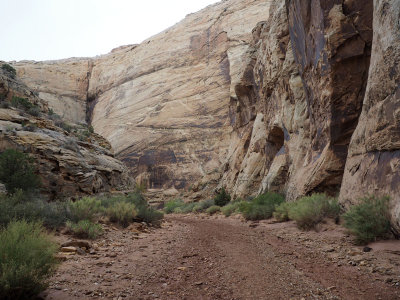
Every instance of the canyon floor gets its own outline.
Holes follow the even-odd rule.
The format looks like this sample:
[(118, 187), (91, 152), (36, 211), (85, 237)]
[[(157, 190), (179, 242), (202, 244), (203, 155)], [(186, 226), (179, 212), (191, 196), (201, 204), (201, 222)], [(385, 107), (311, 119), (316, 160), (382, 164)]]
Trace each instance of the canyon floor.
[[(99, 240), (92, 242), (90, 253), (63, 254), (64, 259), (43, 298), (47, 300), (86, 299), (112, 299), (116, 300), (137, 299), (400, 299), (400, 241), (386, 241), (370, 245), (371, 251), (365, 253), (363, 247), (354, 246), (343, 228), (332, 223), (322, 224), (318, 231), (302, 232), (297, 229), (294, 223), (246, 222), (236, 216), (231, 217), (198, 215), (168, 215), (160, 228), (148, 228), (139, 230), (138, 226), (121, 229), (105, 224), (105, 233)], [(61, 242), (67, 241), (69, 237), (61, 234), (56, 237)]]

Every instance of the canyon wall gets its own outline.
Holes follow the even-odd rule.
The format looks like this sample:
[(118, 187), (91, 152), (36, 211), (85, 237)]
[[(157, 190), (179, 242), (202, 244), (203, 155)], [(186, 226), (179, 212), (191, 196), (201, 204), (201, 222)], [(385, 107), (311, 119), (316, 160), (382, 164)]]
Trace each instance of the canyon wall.
[(231, 152), (225, 167), (229, 171), (224, 174), (224, 182), (238, 197), (267, 190), (284, 191), (290, 200), (296, 199), (300, 196), (314, 192), (325, 192), (336, 196), (339, 192), (351, 136), (356, 127), (361, 110), (366, 86), (371, 51), (372, 29), (372, 0), (361, 4), (356, 1), (294, 1), (275, 1), (271, 9), (271, 16), (268, 22), (260, 24), (254, 31), (253, 49), (249, 53), (251, 59), (247, 68), (243, 73), (242, 80), (236, 87), (239, 97), (231, 100), (231, 108), (236, 136), (232, 141)]
[(207, 184), (211, 181), (227, 188), (236, 197), (244, 197), (268, 190), (284, 192), (290, 201), (314, 192), (323, 192), (340, 197), (340, 201), (347, 206), (366, 194), (390, 195), (392, 200), (393, 224), (400, 229), (399, 172), (399, 44), (399, 2), (392, 0), (297, 0), (249, 1), (230, 0), (218, 3), (186, 17), (183, 21), (138, 45), (123, 46), (99, 57), (47, 62), (20, 62), (14, 64), (22, 80), (58, 111), (74, 122), (91, 122), (97, 132), (107, 138), (136, 178), (151, 187), (162, 188), (170, 187), (183, 188), (195, 182), (195, 190), (204, 193), (215, 185)]
[[(48, 114), (48, 106), (52, 102), (42, 99), (19, 79), (0, 69), (0, 153), (6, 149), (15, 149), (29, 154), (33, 161), (36, 173), (40, 177), (41, 185), (40, 192), (49, 199), (61, 199), (104, 192), (109, 192), (113, 190), (124, 190), (130, 188), (133, 184), (125, 165), (114, 157), (109, 143), (100, 136), (87, 130), (87, 127), (74, 124), (67, 125), (60, 117), (54, 114)], [(15, 97), (20, 97), (35, 106), (36, 110), (27, 110), (20, 106), (18, 108), (14, 107)]]
[(231, 95), (235, 98), (234, 83), (239, 80), (240, 69), (251, 40), (251, 31), (259, 21), (268, 20), (270, 0), (229, 0), (212, 5), (197, 13), (188, 15), (183, 21), (138, 45), (120, 47), (105, 55), (89, 59), (74, 59), (46, 62), (21, 62), (13, 64), (22, 80), (37, 92), (58, 113), (75, 122), (90, 121), (96, 132), (110, 141), (118, 157), (125, 162), (139, 181), (147, 182), (149, 187), (159, 188), (172, 186), (182, 188), (207, 175), (219, 173), (222, 160), (226, 156), (231, 128), (229, 121), (229, 103)]
[(374, 34), (370, 70), (366, 94), (364, 99), (362, 113), (351, 141), (339, 200), (347, 206), (357, 203), (360, 198), (368, 194), (380, 196), (390, 196), (391, 200), (392, 223), (400, 233), (400, 30), (399, 26), (400, 12), (400, 1), (374, 0)]

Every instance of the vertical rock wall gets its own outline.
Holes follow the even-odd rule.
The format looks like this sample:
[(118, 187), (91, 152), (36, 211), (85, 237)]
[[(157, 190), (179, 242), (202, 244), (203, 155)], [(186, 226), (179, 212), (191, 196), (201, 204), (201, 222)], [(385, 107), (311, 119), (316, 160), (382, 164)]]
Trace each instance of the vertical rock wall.
[(363, 104), (363, 110), (355, 132), (352, 137), (339, 200), (347, 206), (356, 203), (359, 198), (369, 194), (380, 196), (389, 195), (391, 199), (392, 222), (400, 232), (400, 22), (400, 1), (374, 0), (374, 35), (370, 70), (367, 89)]
[(233, 138), (232, 157), (225, 166), (230, 170), (225, 176), (225, 182), (239, 196), (258, 192), (254, 187), (261, 186), (261, 190), (284, 190), (290, 199), (295, 199), (302, 195), (319, 191), (335, 195), (339, 192), (350, 139), (358, 120), (365, 91), (369, 65), (372, 34), (372, 0), (361, 3), (354, 1), (294, 1), (275, 1), (271, 9), (271, 19), (266, 23), (260, 24), (254, 31), (254, 48), (249, 53), (250, 60), (247, 69), (243, 70), (242, 82), (236, 86), (238, 99), (231, 99), (232, 122), (236, 129), (235, 133), (239, 138)]

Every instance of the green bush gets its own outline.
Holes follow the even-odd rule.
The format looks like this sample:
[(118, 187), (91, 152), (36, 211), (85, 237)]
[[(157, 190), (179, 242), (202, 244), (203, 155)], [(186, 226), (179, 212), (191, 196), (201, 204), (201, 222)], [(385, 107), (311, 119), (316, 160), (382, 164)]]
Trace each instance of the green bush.
[(246, 220), (261, 220), (271, 218), (275, 209), (275, 207), (279, 205), (284, 202), (284, 196), (276, 193), (267, 192), (267, 193), (262, 194), (253, 199), (249, 202), (242, 201), (239, 206), (240, 211), (243, 215)]
[(182, 214), (183, 212), (182, 211), (182, 207), (178, 207), (174, 209), (173, 213), (178, 214)]
[[(69, 133), (72, 131), (73, 127), (65, 122), (61, 120), (61, 118), (54, 117), (52, 118), (54, 121), (56, 126), (64, 130)], [(59, 116), (55, 114), (54, 116)]]
[(89, 220), (80, 220), (79, 222), (75, 222), (67, 221), (66, 225), (68, 230), (74, 234), (77, 238), (90, 239), (95, 239), (100, 236), (103, 232), (103, 230), (100, 224), (96, 224), (93, 222)]
[(189, 202), (187, 203), (183, 203), (185, 204), (180, 207), (181, 209), (181, 213), (186, 214), (190, 213), (192, 212), (194, 207), (195, 207), (197, 203), (195, 202)]
[(231, 196), (226, 192), (224, 188), (223, 187), (219, 193), (218, 193), (214, 199), (215, 206), (216, 205), (221, 207), (224, 206), (230, 202), (231, 198)]
[(326, 217), (330, 217), (336, 219), (339, 217), (340, 212), (340, 208), (338, 204), (336, 199), (328, 197), (324, 194), (313, 194), (313, 195), (304, 197), (300, 199), (296, 202), (290, 206), (289, 213), (289, 218), (296, 221), (297, 226), (301, 229), (306, 230), (312, 229)]
[(119, 202), (114, 205), (115, 206), (109, 207), (106, 211), (107, 215), (109, 218), (111, 222), (117, 223), (123, 226), (123, 227), (127, 227), (129, 224), (133, 222), (136, 215), (135, 205), (131, 203), (123, 202)]
[(210, 200), (201, 201), (196, 203), (193, 208), (192, 211), (194, 213), (200, 213), (205, 211), (210, 207), (214, 205), (214, 199), (208, 199)]
[(160, 211), (157, 210), (152, 207), (148, 206), (150, 207), (139, 209), (137, 215), (136, 219), (137, 219), (140, 221), (157, 225), (159, 225), (161, 220), (164, 218), (164, 214)]
[(362, 199), (360, 204), (351, 207), (349, 211), (343, 215), (344, 222), (344, 226), (350, 230), (356, 237), (356, 242), (359, 244), (364, 244), (375, 240), (378, 238), (386, 238), (390, 233), (391, 227), (390, 223), (389, 206), (389, 197), (383, 197), (380, 198), (371, 196)]
[(280, 222), (284, 222), (289, 221), (289, 212), (292, 206), (295, 205), (295, 202), (285, 202), (275, 207), (275, 211), (273, 214), (273, 215), (276, 220)]
[(25, 111), (27, 111), (35, 106), (35, 105), (30, 102), (27, 98), (17, 97), (18, 96), (13, 96), (11, 102), (11, 106), (15, 107), (16, 108), (21, 109)]
[(16, 69), (11, 66), (12, 65), (6, 64), (2, 64), (2, 70), (3, 70), (10, 74), (12, 78), (15, 78), (16, 74)]
[(170, 214), (173, 213), (176, 208), (180, 207), (185, 203), (180, 199), (174, 199), (169, 201), (165, 204), (164, 211), (166, 214)]
[(235, 201), (237, 202), (232, 202), (221, 208), (221, 212), (227, 217), (228, 217), (233, 214), (239, 212), (240, 205), (242, 205), (242, 201)]
[(82, 220), (86, 220), (95, 221), (99, 214), (103, 213), (103, 208), (100, 200), (93, 197), (84, 197), (74, 202), (70, 201), (68, 205), (70, 212), (70, 217), (72, 221), (77, 222)]
[(33, 163), (33, 159), (26, 154), (16, 150), (12, 149), (8, 149), (0, 154), (0, 182), (4, 183), (8, 192), (12, 194), (17, 190), (20, 189), (24, 191), (30, 191), (34, 190), (39, 187), (40, 182), (38, 176), (34, 173), (35, 169)]
[(206, 209), (206, 213), (210, 215), (212, 215), (216, 213), (221, 211), (221, 207), (216, 205), (214, 205)]
[(101, 206), (106, 207), (104, 208), (111, 207), (119, 202), (123, 202), (132, 204), (135, 208), (136, 214), (135, 220), (150, 223), (158, 224), (160, 220), (164, 217), (163, 213), (154, 209), (154, 208), (150, 207), (146, 200), (140, 192), (134, 192), (127, 195), (121, 195), (110, 197), (106, 197), (101, 199)]
[(33, 116), (37, 116), (36, 117), (40, 115), (41, 111), (39, 107), (35, 105), (33, 106), (27, 110), (27, 113)]
[(67, 204), (62, 202), (51, 202), (49, 203), (41, 199), (26, 194), (19, 190), (11, 196), (4, 195), (0, 195), (0, 226), (4, 227), (13, 220), (20, 220), (24, 219), (28, 221), (41, 221), (46, 227), (54, 229), (62, 227), (68, 219), (68, 211)]
[(0, 299), (9, 300), (28, 299), (32, 298), (47, 288), (48, 279), (55, 270), (57, 262), (54, 256), (58, 247), (45, 232), (40, 223), (28, 223), (25, 221), (12, 221), (4, 230), (0, 231)]

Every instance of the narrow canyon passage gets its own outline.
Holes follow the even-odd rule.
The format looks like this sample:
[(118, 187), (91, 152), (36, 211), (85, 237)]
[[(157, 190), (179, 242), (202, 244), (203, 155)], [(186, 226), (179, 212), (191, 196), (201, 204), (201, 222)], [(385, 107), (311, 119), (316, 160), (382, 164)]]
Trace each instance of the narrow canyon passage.
[(168, 216), (161, 229), (152, 229), (147, 233), (138, 234), (134, 229), (119, 230), (111, 227), (102, 239), (97, 242), (96, 251), (89, 255), (71, 255), (61, 266), (45, 295), (45, 299), (226, 299), (400, 299), (400, 290), (398, 286), (388, 284), (380, 273), (372, 273), (340, 261), (340, 251), (348, 251), (349, 244), (343, 245), (335, 232), (324, 229), (323, 234), (327, 237), (315, 238), (319, 235), (315, 232), (305, 233), (297, 231), (294, 224), (286, 223), (279, 224), (247, 223), (235, 218), (211, 218), (203, 216)]

